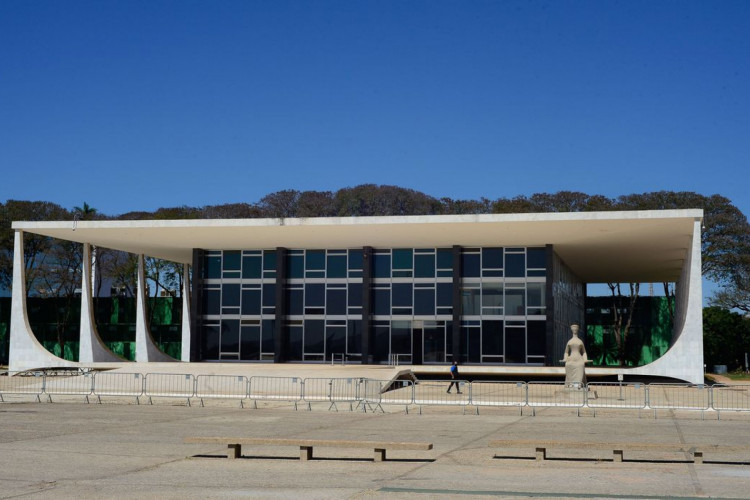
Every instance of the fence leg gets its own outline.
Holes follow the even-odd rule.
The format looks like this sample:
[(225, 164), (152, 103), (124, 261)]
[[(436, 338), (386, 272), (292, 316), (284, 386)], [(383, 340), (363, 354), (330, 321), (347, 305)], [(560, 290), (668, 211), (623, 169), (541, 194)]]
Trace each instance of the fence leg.
[(51, 403), (53, 402), (51, 396), (51, 394), (47, 394), (48, 398), (48, 402)]
[(200, 398), (200, 406), (203, 407), (204, 407), (204, 402), (203, 398)]
[(240, 408), (244, 409), (244, 400), (240, 399)]
[(187, 406), (191, 407), (189, 406), (191, 406), (190, 398), (187, 398)]
[(89, 398), (87, 394), (85, 397), (85, 400), (88, 405), (89, 404), (90, 404)]
[(308, 407), (308, 411), (311, 411), (311, 402), (308, 401), (307, 405)]
[(479, 415), (479, 406), (476, 406), (475, 409), (476, 413), (474, 414)]

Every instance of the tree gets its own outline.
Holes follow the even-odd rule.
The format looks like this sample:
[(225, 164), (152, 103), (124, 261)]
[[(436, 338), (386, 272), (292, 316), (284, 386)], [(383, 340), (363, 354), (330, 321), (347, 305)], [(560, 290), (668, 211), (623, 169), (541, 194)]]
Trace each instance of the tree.
[(613, 321), (613, 330), (618, 352), (619, 365), (623, 367), (626, 363), (626, 347), (628, 335), (630, 331), (640, 287), (640, 283), (629, 283), (630, 293), (628, 297), (628, 303), (627, 307), (623, 307), (624, 298), (621, 292), (621, 283), (607, 283), (612, 295), (613, 303), (612, 307)]
[(750, 319), (721, 307), (712, 306), (703, 309), (704, 351), (704, 359), (707, 366), (718, 365), (727, 365), (728, 369), (732, 371), (744, 368), (744, 353), (750, 353)]

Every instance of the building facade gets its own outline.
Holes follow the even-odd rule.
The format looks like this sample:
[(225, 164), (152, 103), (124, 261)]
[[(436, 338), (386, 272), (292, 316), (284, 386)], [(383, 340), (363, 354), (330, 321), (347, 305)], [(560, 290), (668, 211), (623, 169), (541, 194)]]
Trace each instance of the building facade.
[[(193, 281), (184, 291), (183, 361), (279, 362), (329, 362), (334, 358), (376, 365), (393, 361), (416, 365), (449, 363), (454, 360), (474, 365), (559, 367), (571, 323), (584, 323), (586, 283), (672, 281), (678, 285), (672, 347), (661, 358), (647, 366), (630, 369), (634, 373), (659, 375), (693, 381), (702, 375), (702, 325), (700, 317), (700, 210), (497, 215), (171, 221), (80, 221), (72, 228), (70, 222), (14, 222), (21, 255), (24, 231), (95, 245), (182, 262)], [(146, 323), (136, 327), (141, 361), (165, 359), (150, 342)], [(17, 321), (11, 336), (11, 365), (51, 364), (52, 359), (21, 360), (12, 338), (34, 336)], [(103, 357), (94, 325), (84, 325), (82, 308), (82, 335), (90, 336), (93, 354), (80, 357), (95, 362)], [(23, 297), (16, 298), (14, 281), (14, 311), (23, 318)], [(18, 341), (27, 358), (37, 349)], [(145, 289), (141, 262), (138, 289)], [(82, 301), (90, 301), (90, 292), (83, 291)]]

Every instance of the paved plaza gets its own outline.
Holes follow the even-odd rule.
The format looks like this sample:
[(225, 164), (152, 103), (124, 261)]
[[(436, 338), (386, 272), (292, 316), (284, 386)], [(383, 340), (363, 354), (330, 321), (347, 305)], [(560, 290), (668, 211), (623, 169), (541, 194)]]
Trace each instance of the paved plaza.
[[(240, 408), (236, 401), (207, 400), (205, 408), (174, 399), (159, 399), (153, 405), (126, 403), (85, 404), (81, 398), (66, 398), (47, 403), (17, 401), (0, 404), (0, 498), (457, 498), (747, 498), (750, 484), (750, 455), (706, 455), (704, 464), (692, 464), (684, 453), (626, 453), (624, 463), (613, 463), (611, 453), (595, 450), (571, 450), (548, 454), (551, 460), (536, 462), (533, 449), (493, 450), (487, 446), (491, 439), (547, 439), (618, 442), (750, 444), (750, 415), (743, 413), (707, 413), (703, 421), (700, 412), (660, 412), (657, 419), (648, 411), (614, 410), (578, 415), (570, 408), (543, 408), (534, 415), (511, 408), (483, 408), (479, 416), (456, 407), (428, 407), (406, 414), (401, 406), (385, 406), (385, 412), (331, 411), (322, 403), (296, 412), (290, 403), (259, 403), (259, 408)], [(225, 445), (183, 444), (184, 437), (209, 435), (400, 441), (428, 441), (435, 444), (432, 451), (391, 451), (386, 462), (374, 463), (371, 450), (316, 448), (313, 461), (301, 462), (296, 447), (244, 447), (241, 460), (227, 460)]]

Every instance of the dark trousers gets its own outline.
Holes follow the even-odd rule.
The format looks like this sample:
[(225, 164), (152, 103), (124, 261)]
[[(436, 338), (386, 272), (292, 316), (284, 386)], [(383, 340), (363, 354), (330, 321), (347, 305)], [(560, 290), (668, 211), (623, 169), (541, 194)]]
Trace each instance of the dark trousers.
[(451, 388), (455, 385), (457, 392), (461, 393), (460, 392), (460, 387), (458, 381), (454, 380), (452, 380), (447, 390), (447, 392), (450, 392)]

